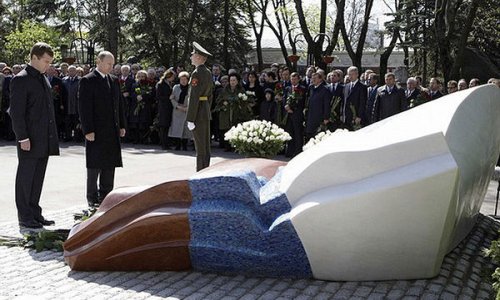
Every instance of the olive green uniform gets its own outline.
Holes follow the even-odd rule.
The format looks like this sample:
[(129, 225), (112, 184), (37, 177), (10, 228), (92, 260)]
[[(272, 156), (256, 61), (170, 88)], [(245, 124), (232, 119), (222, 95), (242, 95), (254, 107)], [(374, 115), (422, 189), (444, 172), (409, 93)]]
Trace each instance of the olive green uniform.
[(196, 168), (198, 172), (210, 165), (210, 130), (211, 108), (213, 93), (213, 88), (212, 75), (208, 68), (204, 65), (199, 65), (193, 72), (189, 83), (187, 121), (196, 124), (193, 133), (197, 159), (197, 164)]

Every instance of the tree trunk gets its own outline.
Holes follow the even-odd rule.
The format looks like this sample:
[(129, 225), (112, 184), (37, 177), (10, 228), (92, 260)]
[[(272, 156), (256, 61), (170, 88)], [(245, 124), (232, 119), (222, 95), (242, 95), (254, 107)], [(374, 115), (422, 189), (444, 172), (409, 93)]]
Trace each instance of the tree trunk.
[(224, 16), (223, 20), (224, 24), (223, 23), (224, 28), (223, 45), (223, 59), (225, 66), (225, 68), (229, 70), (231, 68), (231, 64), (230, 60), (228, 47), (229, 43), (229, 20), (230, 16), (229, 11), (230, 0), (225, 0), (224, 3)]
[(387, 74), (388, 60), (396, 44), (397, 40), (399, 36), (399, 29), (395, 28), (390, 42), (388, 46), (382, 54), (381, 53), (380, 60), (380, 72), (379, 70), (380, 78), (380, 82), (385, 77), (386, 72)]
[(197, 13), (198, 13), (198, 1), (194, 0), (192, 9), (188, 24), (185, 42), (184, 50), (182, 58), (182, 63), (187, 63), (190, 52), (191, 44), (191, 40), (192, 32)]
[(457, 47), (458, 48), (456, 56), (452, 67), (450, 73), (449, 77), (453, 79), (457, 79), (458, 80), (461, 75), (461, 69), (463, 65), (464, 61), (464, 57), (465, 51), (467, 44), (468, 37), (472, 29), (472, 26), (478, 9), (482, 1), (478, 0), (472, 0), (466, 20), (465, 25), (461, 33)]
[(118, 57), (118, 39), (119, 35), (118, 33), (120, 24), (118, 9), (118, 0), (108, 0), (108, 41), (109, 51), (116, 57)]
[[(288, 59), (288, 51), (286, 47), (284, 39), (284, 35), (280, 16), (278, 12), (279, 6), (280, 5), (279, 0), (273, 0), (272, 3), (276, 20), (276, 22), (271, 22), (269, 18), (264, 13), (266, 23), (271, 30), (272, 30), (279, 42), (282, 54), (286, 63), (288, 68), (292, 68), (292, 66), (289, 60)], [(263, 0), (261, 0), (262, 4)]]

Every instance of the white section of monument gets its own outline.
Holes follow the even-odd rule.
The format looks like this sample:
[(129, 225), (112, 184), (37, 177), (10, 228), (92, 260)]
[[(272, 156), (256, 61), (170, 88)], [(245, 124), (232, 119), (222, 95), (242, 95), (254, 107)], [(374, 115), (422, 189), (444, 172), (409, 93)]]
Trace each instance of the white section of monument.
[(291, 220), (304, 246), (315, 278), (326, 280), (374, 280), (427, 278), (437, 275), (445, 255), (455, 247), (471, 230), (475, 222), (500, 151), (500, 89), (492, 84), (456, 93), (404, 112), (355, 132), (338, 132), (316, 146), (295, 157), (283, 170), (280, 190), (286, 194), (292, 207)]

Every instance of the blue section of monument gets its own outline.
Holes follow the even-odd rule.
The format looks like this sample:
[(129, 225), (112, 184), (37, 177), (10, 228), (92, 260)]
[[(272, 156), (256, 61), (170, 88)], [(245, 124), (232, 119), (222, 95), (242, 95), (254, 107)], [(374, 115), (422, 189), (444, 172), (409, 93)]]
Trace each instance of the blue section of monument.
[(297, 278), (311, 278), (312, 274), (306, 253), (298, 236), (289, 218), (290, 205), (285, 195), (279, 192), (280, 171), (269, 182), (263, 177), (257, 178), (254, 172), (234, 174), (204, 178), (190, 179), (190, 185), (193, 201), (189, 214), (189, 218), (191, 230), (190, 251), (192, 265), (195, 270), (202, 271), (224, 273), (235, 273), (256, 276), (288, 277)]

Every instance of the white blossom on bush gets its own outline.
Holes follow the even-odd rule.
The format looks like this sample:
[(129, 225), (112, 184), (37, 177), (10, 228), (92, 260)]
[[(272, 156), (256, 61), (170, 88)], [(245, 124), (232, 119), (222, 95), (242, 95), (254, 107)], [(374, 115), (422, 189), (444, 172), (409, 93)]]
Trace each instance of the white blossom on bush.
[(303, 151), (305, 151), (315, 146), (323, 141), (329, 137), (333, 135), (337, 135), (344, 134), (350, 132), (346, 129), (338, 129), (334, 132), (332, 132), (328, 130), (326, 132), (322, 132), (318, 133), (315, 137), (310, 139), (303, 147)]

